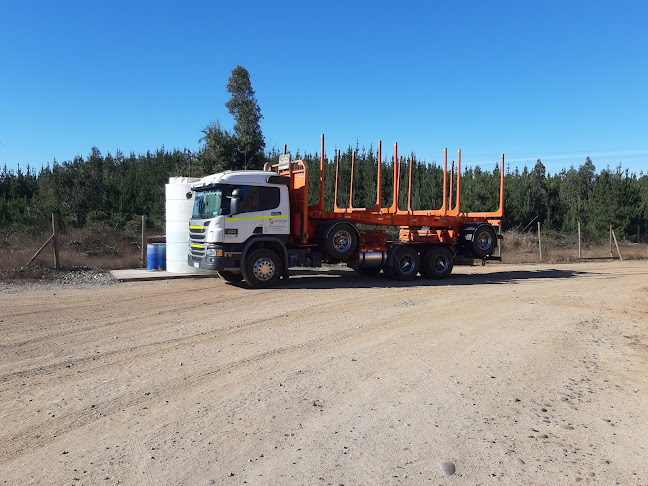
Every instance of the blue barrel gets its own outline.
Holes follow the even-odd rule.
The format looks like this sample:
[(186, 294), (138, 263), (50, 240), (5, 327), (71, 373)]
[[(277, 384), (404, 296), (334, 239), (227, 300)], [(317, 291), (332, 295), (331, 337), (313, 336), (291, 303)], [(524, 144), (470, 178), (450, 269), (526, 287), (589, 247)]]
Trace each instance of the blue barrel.
[(156, 270), (157, 268), (156, 264), (158, 259), (158, 250), (156, 244), (147, 244), (147, 270)]
[(147, 245), (147, 270), (166, 270), (166, 243), (152, 243)]
[(160, 270), (166, 270), (166, 243), (161, 243), (157, 245), (159, 245), (158, 254), (158, 264), (157, 268)]

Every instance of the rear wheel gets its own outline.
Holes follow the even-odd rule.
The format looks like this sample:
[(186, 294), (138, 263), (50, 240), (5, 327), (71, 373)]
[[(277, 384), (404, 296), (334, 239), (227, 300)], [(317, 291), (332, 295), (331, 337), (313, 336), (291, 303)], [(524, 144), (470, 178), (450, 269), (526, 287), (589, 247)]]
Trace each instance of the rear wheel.
[(494, 228), (489, 224), (484, 224), (478, 227), (477, 227), (473, 235), (472, 245), (473, 247), (473, 252), (479, 257), (484, 257), (492, 254), (494, 251), (497, 244), (497, 237)]
[(232, 283), (240, 282), (243, 280), (243, 276), (240, 272), (226, 271), (220, 271), (217, 273), (221, 276), (220, 277), (229, 282), (234, 282)]
[(253, 288), (266, 288), (276, 284), (279, 280), (282, 272), (281, 261), (279, 257), (274, 251), (267, 249), (259, 249), (251, 252), (246, 259), (244, 277), (245, 281)]
[(448, 248), (440, 245), (429, 248), (424, 254), (421, 274), (426, 278), (439, 279), (443, 279), (448, 277), (452, 271), (454, 264), (454, 253)]
[(417, 251), (413, 248), (408, 246), (399, 246), (394, 249), (389, 267), (389, 276), (394, 279), (402, 281), (406, 281), (414, 279), (419, 271), (420, 265), (420, 258)]

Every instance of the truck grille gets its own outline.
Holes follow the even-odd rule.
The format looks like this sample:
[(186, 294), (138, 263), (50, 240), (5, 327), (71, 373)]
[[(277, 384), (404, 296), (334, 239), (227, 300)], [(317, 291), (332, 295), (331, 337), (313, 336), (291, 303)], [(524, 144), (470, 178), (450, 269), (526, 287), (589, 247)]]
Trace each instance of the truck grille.
[(190, 251), (192, 256), (201, 258), (205, 256), (205, 250), (206, 228), (198, 224), (190, 224), (189, 234), (190, 242)]
[(201, 243), (205, 241), (206, 231), (205, 227), (190, 226), (189, 234), (191, 243)]

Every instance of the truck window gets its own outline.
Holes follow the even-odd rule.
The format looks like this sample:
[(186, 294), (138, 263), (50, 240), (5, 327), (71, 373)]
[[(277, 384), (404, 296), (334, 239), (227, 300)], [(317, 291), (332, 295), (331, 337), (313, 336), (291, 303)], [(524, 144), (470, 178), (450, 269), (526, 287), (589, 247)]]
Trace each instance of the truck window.
[(260, 196), (259, 200), (261, 205), (261, 210), (269, 210), (276, 209), (280, 204), (280, 189), (277, 187), (261, 187)]
[(222, 214), (221, 201), (222, 203), (222, 193), (220, 189), (215, 189), (213, 190), (207, 190), (196, 192), (194, 202), (192, 218), (197, 219), (209, 219), (218, 216)]
[(248, 186), (239, 186), (244, 195), (240, 208), (241, 213), (270, 210), (277, 208), (280, 203), (280, 189), (276, 187)]

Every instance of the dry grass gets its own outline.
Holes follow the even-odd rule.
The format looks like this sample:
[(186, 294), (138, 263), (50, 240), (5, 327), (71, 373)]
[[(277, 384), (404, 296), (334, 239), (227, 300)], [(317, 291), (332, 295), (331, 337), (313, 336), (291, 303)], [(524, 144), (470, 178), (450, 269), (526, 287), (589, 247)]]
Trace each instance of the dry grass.
[[(59, 247), (59, 259), (61, 267), (88, 267), (102, 269), (121, 269), (141, 267), (141, 235), (96, 224), (93, 228), (73, 229), (61, 233)], [(49, 229), (44, 229), (41, 233), (31, 234), (4, 234), (0, 246), (0, 278), (5, 279), (41, 279), (46, 269), (54, 266), (53, 248), (51, 243), (28, 268), (26, 264), (50, 235)], [(502, 247), (502, 263), (539, 263), (538, 244), (536, 233), (505, 232)], [(578, 261), (578, 245), (577, 236), (570, 235), (551, 234), (543, 237), (543, 263), (562, 263)], [(582, 255), (584, 259), (610, 258), (609, 244), (606, 240), (590, 244), (583, 244)], [(619, 242), (621, 254), (625, 260), (648, 258), (648, 245), (625, 242)], [(614, 258), (619, 257), (613, 245)]]
[[(141, 266), (141, 236), (101, 225), (96, 225), (91, 228), (73, 229), (61, 233), (59, 237), (59, 261), (61, 267), (87, 267), (103, 269), (114, 269), (137, 268)], [(25, 266), (51, 234), (51, 230), (46, 229), (40, 233), (36, 232), (28, 235), (17, 233), (4, 236), (0, 251), (0, 276), (4, 279), (40, 279), (44, 274), (44, 269), (54, 267), (54, 254), (52, 242), (47, 246), (29, 267)]]
[[(538, 241), (537, 234), (508, 231), (504, 233), (504, 239), (502, 245), (502, 263), (536, 263), (540, 262)], [(554, 233), (542, 237), (542, 263), (563, 263), (579, 261), (578, 254), (578, 235), (566, 235)], [(593, 242), (582, 241), (581, 254), (583, 260), (592, 259), (601, 259), (620, 258), (613, 243), (612, 250), (612, 256), (610, 255), (609, 242), (600, 240)], [(621, 241), (618, 246), (624, 260), (648, 259), (648, 245), (644, 243), (639, 244)]]

